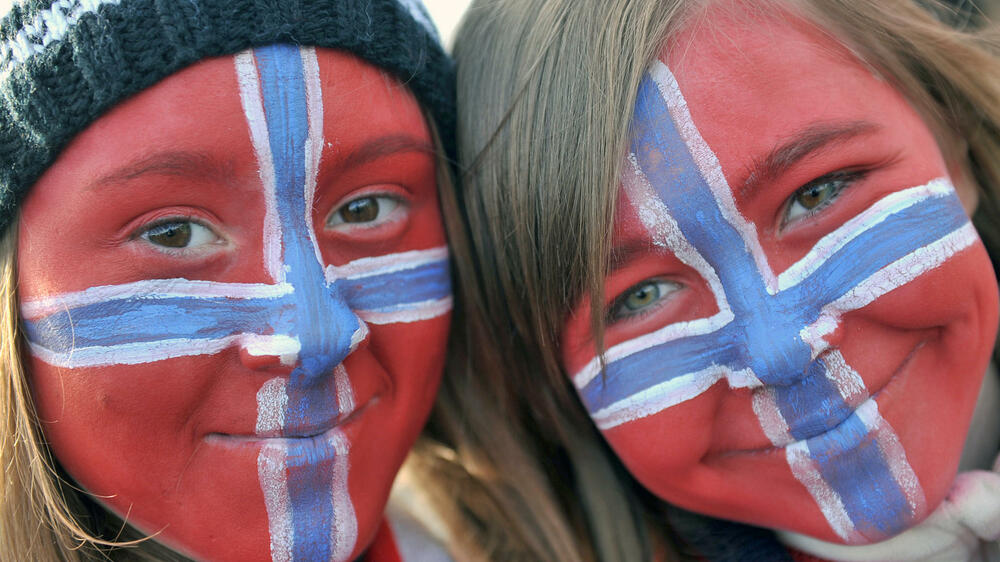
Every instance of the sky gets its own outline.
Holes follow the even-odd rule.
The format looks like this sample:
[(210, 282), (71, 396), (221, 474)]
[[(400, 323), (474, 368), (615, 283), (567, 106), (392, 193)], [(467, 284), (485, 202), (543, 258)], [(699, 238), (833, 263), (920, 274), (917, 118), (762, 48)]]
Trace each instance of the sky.
[[(469, 4), (470, 0), (424, 0), (424, 3), (435, 22), (441, 35), (443, 43), (450, 49), (451, 43), (451, 38), (463, 12)], [(0, 0), (0, 15), (6, 14), (12, 4), (12, 0)]]

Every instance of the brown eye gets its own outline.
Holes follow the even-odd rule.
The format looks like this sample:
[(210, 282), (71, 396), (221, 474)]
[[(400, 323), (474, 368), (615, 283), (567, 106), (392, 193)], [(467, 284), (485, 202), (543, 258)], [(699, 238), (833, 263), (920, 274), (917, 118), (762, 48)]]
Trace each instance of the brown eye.
[(210, 228), (194, 222), (185, 220), (177, 220), (153, 225), (141, 233), (139, 237), (160, 248), (173, 249), (190, 248), (218, 242), (219, 238)]
[(175, 248), (182, 248), (187, 246), (191, 239), (191, 223), (169, 223), (154, 227), (146, 232), (146, 238), (155, 244), (166, 247)]
[(639, 315), (655, 306), (658, 302), (667, 297), (673, 292), (680, 288), (679, 284), (663, 280), (648, 280), (634, 286), (617, 298), (612, 305), (610, 317), (614, 319), (621, 319)]
[(861, 170), (842, 171), (827, 175), (811, 182), (798, 189), (788, 200), (783, 223), (787, 224), (795, 220), (819, 211), (836, 200), (843, 190), (865, 175), (865, 171)]
[(345, 223), (364, 223), (373, 221), (378, 216), (379, 208), (379, 203), (375, 197), (366, 197), (359, 199), (353, 200), (340, 209), (339, 214)]
[(401, 204), (398, 199), (386, 196), (369, 195), (354, 199), (344, 204), (333, 212), (327, 220), (327, 228), (337, 228), (347, 226), (356, 226), (369, 227), (376, 226), (390, 220), (394, 213)]

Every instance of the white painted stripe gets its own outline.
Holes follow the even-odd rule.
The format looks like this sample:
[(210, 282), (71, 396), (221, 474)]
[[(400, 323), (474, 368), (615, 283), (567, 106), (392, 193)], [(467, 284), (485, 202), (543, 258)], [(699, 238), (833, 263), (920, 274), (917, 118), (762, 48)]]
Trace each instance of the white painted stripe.
[(256, 334), (244, 334), (240, 341), (240, 346), (251, 356), (278, 356), (281, 365), (288, 366), (294, 365), (298, 360), (298, 355), (301, 348), (301, 344), (298, 338), (279, 334), (260, 335)]
[(704, 370), (675, 377), (643, 390), (592, 413), (591, 416), (598, 428), (604, 430), (632, 421), (649, 416), (698, 396), (726, 377), (727, 368), (715, 365)]
[(358, 320), (359, 326), (352, 335), (350, 347), (348, 354), (353, 353), (361, 343), (368, 337), (370, 332), (366, 322), (355, 313), (355, 316)]
[(258, 476), (268, 517), (271, 557), (273, 562), (291, 562), (293, 554), (294, 530), (292, 523), (291, 500), (287, 485), (286, 470), (286, 448), (279, 443), (265, 443), (261, 447), (257, 460)]
[(321, 268), (326, 265), (316, 236), (312, 214), (314, 207), (319, 165), (321, 159), (324, 141), (323, 130), (324, 111), (318, 61), (314, 47), (300, 47), (300, 56), (302, 60), (307, 109), (308, 133), (305, 142), (305, 170), (304, 199), (306, 203), (304, 211), (304, 219), (315, 256)]
[(715, 299), (720, 314), (731, 310), (723, 287), (716, 271), (683, 235), (679, 226), (654, 189), (639, 165), (637, 157), (633, 152), (626, 157), (630, 166), (623, 170), (621, 178), (626, 196), (649, 233), (654, 244), (670, 250), (679, 260), (699, 273), (706, 281)]
[(653, 60), (648, 71), (651, 79), (655, 82), (681, 137), (687, 146), (693, 160), (698, 167), (718, 204), (721, 215), (736, 229), (753, 259), (769, 293), (774, 294), (777, 288), (777, 281), (758, 239), (755, 225), (744, 217), (737, 208), (730, 188), (717, 157), (701, 135), (693, 121), (676, 79), (665, 64), (658, 60)]
[(832, 350), (824, 355), (822, 360), (826, 367), (826, 377), (833, 382), (845, 402), (849, 407), (856, 408), (870, 398), (864, 382), (860, 375), (851, 367), (847, 363), (840, 351)]
[(881, 199), (837, 229), (823, 237), (805, 256), (778, 276), (778, 290), (781, 291), (796, 286), (822, 266), (830, 257), (860, 235), (882, 222), (890, 216), (929, 198), (948, 195), (955, 190), (947, 178), (938, 178), (926, 184), (895, 192)]
[[(669, 324), (657, 330), (623, 342), (609, 348), (604, 354), (605, 362), (609, 364), (616, 361), (652, 347), (683, 338), (711, 333), (720, 329), (733, 320), (733, 312), (726, 311), (707, 318)], [(577, 389), (582, 390), (601, 372), (600, 357), (594, 357), (590, 362), (573, 375), (572, 379)]]
[(257, 417), (255, 427), (256, 436), (269, 437), (278, 436), (285, 425), (285, 413), (288, 403), (288, 396), (286, 390), (288, 378), (283, 377), (275, 377), (267, 381), (261, 386), (256, 395), (257, 405)]
[(246, 50), (234, 56), (242, 106), (247, 120), (251, 139), (259, 166), (259, 174), (262, 182), (265, 204), (265, 213), (263, 225), (263, 264), (274, 282), (281, 283), (285, 281), (285, 268), (282, 259), (282, 231), (277, 211), (276, 178), (260, 84), (260, 80), (252, 50)]
[(430, 319), (444, 315), (452, 309), (454, 299), (450, 296), (440, 299), (423, 301), (405, 305), (401, 308), (393, 310), (355, 311), (357, 315), (366, 323), (378, 325), (397, 323), (407, 323)]
[(180, 338), (160, 340), (152, 342), (137, 342), (108, 346), (75, 347), (71, 351), (58, 353), (33, 342), (28, 342), (31, 353), (39, 359), (51, 365), (66, 368), (73, 368), (118, 365), (133, 365), (180, 357), (199, 355), (213, 355), (227, 348), (238, 345), (248, 334), (238, 334), (216, 339), (196, 339)]
[(787, 462), (795, 478), (802, 483), (816, 502), (833, 531), (845, 542), (858, 542), (860, 535), (856, 530), (847, 513), (841, 498), (824, 480), (815, 462), (812, 458), (806, 441), (799, 441), (788, 445), (785, 449)]
[(823, 337), (833, 332), (839, 324), (840, 318), (844, 313), (861, 308), (893, 290), (910, 282), (921, 275), (939, 266), (952, 256), (973, 244), (979, 238), (970, 222), (962, 227), (936, 241), (910, 253), (873, 274), (853, 288), (842, 297), (824, 307), (818, 319), (812, 324), (802, 329), (799, 336), (815, 350), (824, 347)]
[(917, 476), (909, 463), (904, 449), (891, 425), (881, 416), (875, 400), (869, 400), (856, 410), (858, 417), (870, 431), (882, 452), (884, 458), (892, 476), (899, 485), (906, 498), (914, 517), (919, 518), (924, 516), (927, 512), (926, 498)]
[(791, 435), (789, 427), (781, 412), (777, 402), (776, 392), (773, 387), (765, 387), (754, 392), (752, 396), (752, 406), (761, 427), (765, 435), (773, 445), (779, 447), (787, 445), (795, 441), (795, 438)]
[(293, 287), (289, 284), (223, 283), (219, 282), (176, 278), (177, 279), (152, 279), (122, 284), (91, 287), (81, 291), (34, 298), (23, 301), (20, 308), (22, 317), (28, 320), (33, 320), (71, 309), (103, 302), (133, 298), (150, 299), (190, 298), (265, 299), (275, 299), (293, 293)]
[(358, 279), (412, 269), (435, 262), (448, 259), (449, 254), (447, 245), (428, 249), (409, 251), (379, 256), (361, 258), (340, 266), (328, 265), (325, 271), (326, 281), (331, 282), (340, 279)]
[(350, 467), (349, 460), (349, 441), (339, 428), (335, 428), (330, 431), (329, 442), (335, 452), (331, 485), (331, 497), (333, 512), (330, 541), (331, 549), (331, 560), (338, 562), (345, 562), (349, 560), (357, 542), (358, 534), (356, 517), (348, 485)]
[(338, 410), (341, 415), (352, 413), (356, 407), (355, 402), (354, 394), (349, 375), (343, 364), (338, 364), (334, 370), (334, 378)]

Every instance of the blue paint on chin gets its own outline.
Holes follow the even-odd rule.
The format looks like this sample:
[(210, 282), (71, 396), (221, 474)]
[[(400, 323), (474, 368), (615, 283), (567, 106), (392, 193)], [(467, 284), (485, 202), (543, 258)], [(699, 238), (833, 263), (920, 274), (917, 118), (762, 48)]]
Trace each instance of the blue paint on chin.
[(867, 538), (874, 541), (883, 540), (900, 532), (908, 526), (914, 516), (905, 495), (889, 471), (880, 469), (886, 463), (884, 452), (859, 417), (855, 413), (834, 430), (807, 441), (811, 455), (817, 464), (824, 480), (840, 495), (845, 508), (857, 531)]

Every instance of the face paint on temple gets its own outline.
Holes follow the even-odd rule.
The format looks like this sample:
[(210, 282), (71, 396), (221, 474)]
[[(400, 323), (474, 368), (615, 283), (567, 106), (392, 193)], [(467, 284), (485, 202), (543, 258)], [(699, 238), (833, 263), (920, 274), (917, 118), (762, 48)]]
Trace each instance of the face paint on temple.
[(616, 219), (612, 268), (607, 278), (607, 366), (602, 374), (592, 343), (589, 314), (583, 305), (570, 318), (563, 336), (564, 363), (589, 413), (632, 473), (657, 496), (697, 512), (846, 543), (865, 543), (884, 539), (922, 520), (943, 499), (953, 479), (976, 397), (992, 348), (997, 325), (997, 285), (989, 260), (947, 176), (947, 169), (931, 132), (902, 97), (813, 25), (784, 13), (752, 14), (712, 7), (699, 24), (682, 31), (650, 67), (638, 93)]
[(358, 556), (374, 537), (393, 478), (426, 419), (442, 368), (451, 306), (447, 251), (437, 200), (435, 162), (429, 129), (413, 96), (397, 82), (348, 53), (277, 44), (201, 63), (174, 75), (114, 109), (81, 134), (37, 183), (23, 206), (18, 265), (26, 339), (31, 352), (31, 383), (43, 429), (57, 459), (76, 482), (125, 520), (181, 552), (206, 559), (345, 560)]

